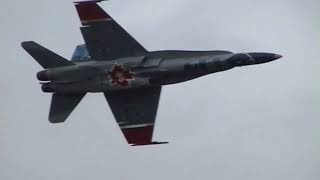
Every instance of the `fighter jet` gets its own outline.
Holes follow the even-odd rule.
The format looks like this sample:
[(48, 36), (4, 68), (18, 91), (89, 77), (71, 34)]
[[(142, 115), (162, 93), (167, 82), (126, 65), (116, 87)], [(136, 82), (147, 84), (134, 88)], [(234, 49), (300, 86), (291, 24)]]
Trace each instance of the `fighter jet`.
[(70, 61), (31, 41), (22, 42), (22, 47), (45, 69), (37, 73), (37, 79), (41, 82), (42, 92), (52, 93), (52, 97), (49, 118), (50, 123), (63, 123), (78, 104), (87, 93), (103, 93), (117, 122), (121, 129), (128, 143), (135, 146), (140, 145), (162, 144), (167, 142), (154, 142), (152, 138), (158, 106), (162, 86), (188, 81), (206, 75), (231, 69), (237, 67), (266, 63), (281, 58), (279, 54), (265, 53), (234, 53), (227, 51), (186, 51), (180, 50), (148, 51), (125, 30), (108, 14), (98, 5), (99, 1), (85, 1), (74, 3), (82, 24), (81, 30), (85, 43), (77, 46)]

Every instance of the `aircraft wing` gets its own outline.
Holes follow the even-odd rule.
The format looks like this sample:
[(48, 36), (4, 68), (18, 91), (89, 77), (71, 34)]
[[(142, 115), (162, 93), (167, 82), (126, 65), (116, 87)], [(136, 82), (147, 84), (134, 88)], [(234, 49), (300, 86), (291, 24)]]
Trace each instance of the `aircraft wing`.
[(107, 100), (117, 122), (121, 129), (128, 143), (134, 145), (136, 145), (163, 144), (159, 142), (152, 142), (152, 138), (158, 106), (160, 94), (161, 94), (161, 87), (149, 87), (151, 88), (129, 89), (130, 90), (110, 91), (104, 93)]
[(97, 4), (98, 1), (84, 1), (82, 2), (75, 2), (77, 11), (83, 26), (80, 28), (88, 50), (90, 55), (92, 59), (100, 61), (103, 60), (111, 60), (117, 58), (133, 56), (139, 56), (144, 54), (148, 51), (142, 46), (127, 32), (108, 14)]

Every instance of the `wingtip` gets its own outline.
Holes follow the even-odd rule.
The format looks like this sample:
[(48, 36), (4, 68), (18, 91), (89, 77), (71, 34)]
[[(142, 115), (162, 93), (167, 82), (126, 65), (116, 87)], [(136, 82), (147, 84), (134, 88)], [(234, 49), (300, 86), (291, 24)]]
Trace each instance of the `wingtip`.
[(82, 1), (74, 1), (73, 3), (77, 4), (82, 3), (98, 3), (104, 1), (109, 1), (107, 0), (84, 0)]
[(155, 141), (153, 142), (148, 143), (136, 144), (131, 144), (131, 146), (141, 146), (154, 145), (167, 144), (170, 142), (159, 142)]

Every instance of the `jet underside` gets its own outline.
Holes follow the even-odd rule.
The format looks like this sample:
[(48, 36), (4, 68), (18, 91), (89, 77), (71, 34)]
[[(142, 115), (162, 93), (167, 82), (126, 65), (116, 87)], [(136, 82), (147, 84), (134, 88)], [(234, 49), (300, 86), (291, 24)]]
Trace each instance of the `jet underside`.
[(279, 59), (280, 55), (269, 53), (234, 53), (227, 51), (177, 51), (173, 50), (149, 52), (125, 30), (108, 14), (97, 4), (98, 1), (84, 1), (75, 3), (82, 24), (81, 31), (86, 44), (77, 46), (75, 53), (70, 61), (31, 41), (23, 42), (22, 47), (45, 69), (36, 75), (41, 84), (43, 92), (52, 93), (52, 98), (49, 116), (49, 121), (53, 123), (60, 123), (65, 121), (86, 93), (103, 93), (108, 102), (116, 121), (129, 144), (136, 145), (162, 144), (162, 142), (154, 142), (152, 139), (155, 122), (162, 86), (172, 84), (184, 82), (206, 75), (231, 69), (236, 67), (266, 63)]
[[(189, 80), (208, 74), (226, 70), (232, 68), (232, 65), (225, 61), (233, 55), (232, 53), (224, 53), (212, 51), (210, 55), (205, 55), (195, 56), (198, 54), (196, 53), (203, 54), (203, 52), (194, 52), (190, 51), (189, 54), (195, 55), (192, 57), (177, 56), (174, 58), (164, 58), (149, 56), (126, 58), (103, 62), (97, 61), (93, 61), (78, 63), (73, 66), (70, 66), (45, 70), (38, 73), (38, 79), (43, 81), (42, 89), (46, 92), (73, 93), (96, 92), (103, 92), (111, 90), (120, 90), (153, 86), (159, 86), (183, 82)], [(170, 54), (170, 50), (166, 53)]]

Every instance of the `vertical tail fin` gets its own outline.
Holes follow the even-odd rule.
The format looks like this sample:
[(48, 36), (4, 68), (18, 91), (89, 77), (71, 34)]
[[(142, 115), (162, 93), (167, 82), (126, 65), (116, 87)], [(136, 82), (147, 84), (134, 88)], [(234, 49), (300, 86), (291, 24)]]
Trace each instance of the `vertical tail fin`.
[(75, 64), (71, 62), (62, 57), (47, 49), (32, 41), (25, 41), (27, 42), (22, 42), (22, 46), (38, 63), (45, 69), (63, 66), (68, 66), (73, 65)]

